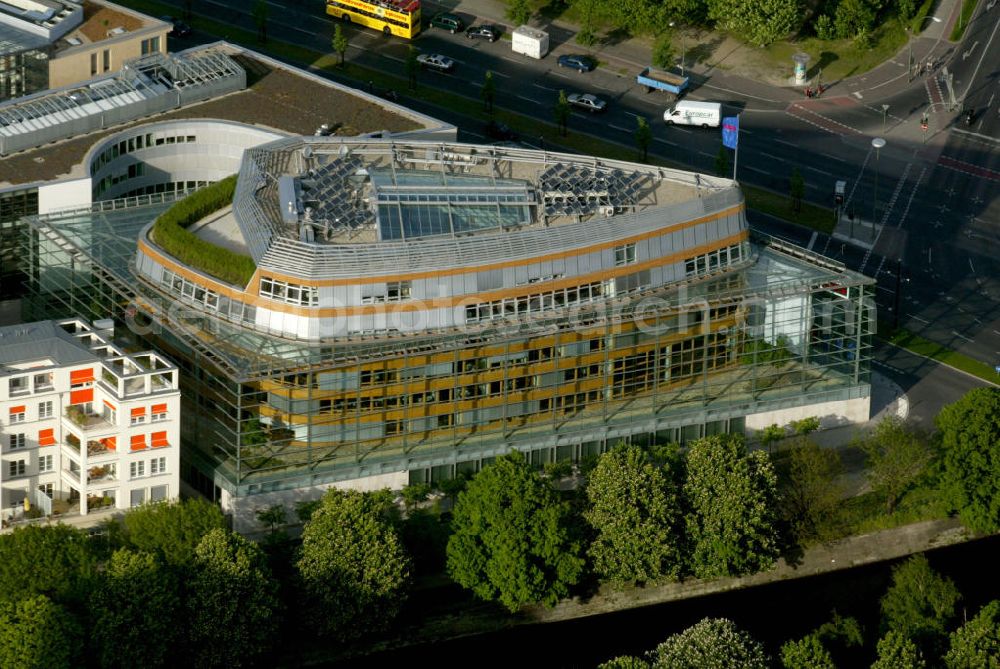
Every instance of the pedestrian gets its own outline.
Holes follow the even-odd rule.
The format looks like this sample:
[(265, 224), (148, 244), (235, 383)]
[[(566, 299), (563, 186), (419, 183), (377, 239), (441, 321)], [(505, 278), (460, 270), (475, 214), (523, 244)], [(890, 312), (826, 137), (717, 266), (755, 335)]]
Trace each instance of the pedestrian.
[(807, 98), (811, 98), (811, 88), (809, 87), (808, 86), (805, 90), (805, 95)]
[(373, 80), (368, 80), (368, 90), (370, 94), (374, 94), (374, 84)]

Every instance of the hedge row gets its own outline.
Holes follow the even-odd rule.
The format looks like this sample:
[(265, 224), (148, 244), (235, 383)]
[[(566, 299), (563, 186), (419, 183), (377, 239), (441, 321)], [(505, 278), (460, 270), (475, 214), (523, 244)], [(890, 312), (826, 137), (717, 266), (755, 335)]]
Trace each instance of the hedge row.
[(186, 229), (193, 223), (218, 210), (231, 204), (235, 190), (237, 175), (233, 175), (201, 189), (174, 204), (155, 221), (153, 231), (153, 240), (168, 253), (180, 261), (227, 283), (244, 286), (249, 282), (256, 269), (255, 263), (251, 257), (234, 252), (206, 241)]

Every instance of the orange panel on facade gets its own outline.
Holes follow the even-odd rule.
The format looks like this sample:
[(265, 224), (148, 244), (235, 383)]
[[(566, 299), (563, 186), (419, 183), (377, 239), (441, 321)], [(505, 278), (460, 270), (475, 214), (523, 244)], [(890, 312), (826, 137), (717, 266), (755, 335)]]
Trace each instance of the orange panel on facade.
[(56, 442), (54, 435), (54, 429), (50, 428), (48, 429), (40, 430), (38, 435), (39, 445), (44, 446), (54, 445)]
[(166, 430), (161, 432), (155, 432), (151, 434), (151, 444), (154, 448), (158, 447), (162, 447), (169, 446), (167, 438), (167, 434)]
[(103, 400), (104, 405), (110, 409), (110, 410), (115, 411), (117, 410), (115, 406), (110, 402), (106, 400)]
[(116, 451), (116, 437), (111, 437), (104, 438), (99, 441), (110, 451)]
[(131, 438), (131, 450), (142, 450), (146, 448), (145, 435), (139, 434), (141, 435), (133, 435)]
[(155, 405), (152, 405), (151, 409), (151, 413), (156, 414), (161, 414), (167, 412), (167, 404), (159, 404)]
[(131, 416), (134, 417), (144, 416), (146, 412), (145, 406), (131, 409)]
[(70, 404), (73, 405), (91, 402), (93, 401), (94, 393), (93, 388), (81, 389), (83, 390), (72, 391), (70, 394)]
[(23, 404), (18, 406), (14, 406), (10, 408), (9, 413), (12, 414), (25, 413), (26, 408)]
[(77, 384), (89, 382), (93, 382), (95, 378), (93, 368), (89, 369), (70, 371), (70, 384)]

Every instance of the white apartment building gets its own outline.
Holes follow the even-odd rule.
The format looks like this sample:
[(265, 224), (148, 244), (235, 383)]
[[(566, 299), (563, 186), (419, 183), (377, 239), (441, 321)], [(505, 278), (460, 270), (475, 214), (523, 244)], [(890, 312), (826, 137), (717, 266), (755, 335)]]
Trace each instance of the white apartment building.
[(0, 445), (3, 451), (0, 466), (0, 510), (4, 519), (19, 518), (32, 506), (51, 514), (53, 503), (72, 509), (77, 503), (81, 514), (104, 508), (127, 509), (147, 502), (174, 499), (179, 493), (179, 449), (180, 397), (177, 367), (155, 352), (126, 354), (112, 343), (113, 320), (89, 322), (74, 318), (55, 321), (44, 321), (0, 328)]

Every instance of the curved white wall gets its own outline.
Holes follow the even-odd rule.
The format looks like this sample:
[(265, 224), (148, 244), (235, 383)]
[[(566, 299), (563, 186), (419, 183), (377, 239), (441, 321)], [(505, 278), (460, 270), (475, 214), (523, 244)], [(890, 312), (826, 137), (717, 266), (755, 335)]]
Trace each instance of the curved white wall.
[(94, 201), (112, 199), (145, 187), (178, 182), (213, 182), (237, 172), (244, 150), (286, 136), (277, 132), (239, 123), (193, 119), (158, 122), (134, 127), (109, 137), (94, 146), (85, 158), (85, 167), (91, 179)]

